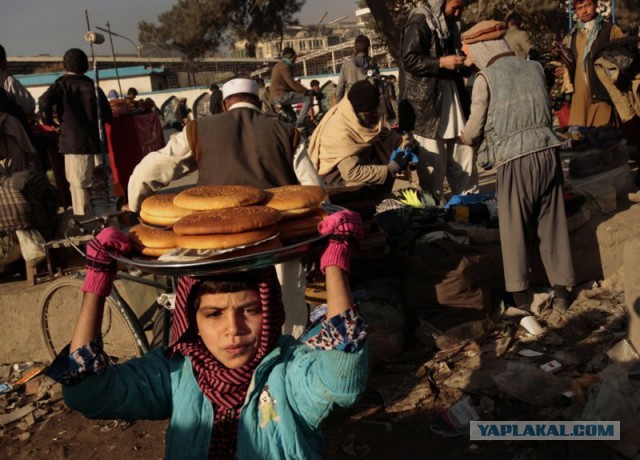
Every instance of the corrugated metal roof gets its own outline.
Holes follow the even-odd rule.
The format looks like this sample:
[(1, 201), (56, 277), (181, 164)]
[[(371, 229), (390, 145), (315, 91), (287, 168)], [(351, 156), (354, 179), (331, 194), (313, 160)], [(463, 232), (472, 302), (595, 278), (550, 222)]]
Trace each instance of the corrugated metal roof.
[[(47, 73), (23, 75), (14, 75), (15, 78), (26, 87), (35, 86), (41, 86), (53, 84), (57, 78), (65, 74), (65, 72)], [(120, 78), (125, 78), (142, 76), (154, 73), (160, 73), (164, 72), (164, 66), (152, 68), (147, 68), (143, 66), (118, 67), (118, 73)], [(99, 69), (99, 75), (100, 79), (112, 79), (116, 78), (116, 69)], [(86, 73), (89, 78), (93, 79), (94, 75), (93, 70)]]

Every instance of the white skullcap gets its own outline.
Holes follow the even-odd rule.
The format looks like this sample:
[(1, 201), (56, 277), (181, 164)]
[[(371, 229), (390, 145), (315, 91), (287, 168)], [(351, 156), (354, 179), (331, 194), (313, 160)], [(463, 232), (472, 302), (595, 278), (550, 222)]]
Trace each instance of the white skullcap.
[(254, 80), (243, 78), (238, 78), (230, 80), (223, 85), (222, 90), (223, 100), (233, 95), (243, 93), (248, 94), (252, 94), (258, 97), (259, 89), (257, 84)]

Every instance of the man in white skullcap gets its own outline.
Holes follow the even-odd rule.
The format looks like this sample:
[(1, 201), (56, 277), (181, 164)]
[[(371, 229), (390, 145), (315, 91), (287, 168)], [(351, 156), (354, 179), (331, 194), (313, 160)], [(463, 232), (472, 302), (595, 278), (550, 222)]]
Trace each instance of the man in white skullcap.
[[(224, 113), (198, 118), (187, 123), (181, 132), (173, 136), (163, 149), (147, 154), (134, 170), (128, 182), (128, 209), (137, 213), (144, 198), (191, 172), (198, 170), (198, 185), (247, 185), (264, 189), (293, 184), (324, 186), (309, 158), (304, 140), (294, 126), (280, 121), (277, 116), (261, 112), (261, 104), (258, 94), (258, 85), (254, 80), (239, 78), (228, 81), (222, 88)], [(304, 297), (305, 275), (299, 262), (291, 261), (277, 267), (283, 290), (283, 297), (287, 318), (285, 333), (299, 336), (306, 326), (307, 313), (298, 308), (305, 304)], [(289, 310), (289, 305), (298, 307), (294, 312)]]

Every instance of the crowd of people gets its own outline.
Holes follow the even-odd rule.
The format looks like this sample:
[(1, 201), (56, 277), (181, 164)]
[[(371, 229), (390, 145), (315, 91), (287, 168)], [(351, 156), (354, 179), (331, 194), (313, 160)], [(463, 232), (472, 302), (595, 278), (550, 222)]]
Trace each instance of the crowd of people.
[[(563, 178), (544, 68), (532, 58), (533, 45), (517, 13), (505, 21), (485, 20), (461, 32), (459, 25), (465, 0), (429, 0), (417, 3), (401, 29), (399, 91), (380, 84), (379, 70), (370, 54), (371, 42), (365, 35), (356, 38), (352, 57), (343, 63), (332, 102), (326, 99), (316, 79), (306, 88), (295, 76), (296, 51), (287, 47), (272, 71), (269, 88), (262, 79), (238, 78), (210, 87), (210, 116), (190, 117), (184, 99), (175, 111), (179, 130), (162, 149), (147, 154), (129, 178), (125, 211), (139, 212), (142, 201), (177, 179), (198, 170), (198, 185), (250, 185), (264, 189), (293, 184), (318, 185), (335, 191), (370, 186), (381, 199), (391, 191), (398, 176), (414, 168), (420, 188), (441, 204), (446, 198), (445, 179), (453, 196), (479, 192), (477, 165), (495, 169), (505, 287), (519, 308), (527, 309), (529, 284), (528, 229), (536, 229), (542, 261), (554, 294), (553, 308), (564, 314), (570, 304), (570, 290), (575, 284), (563, 198)], [(306, 270), (299, 259), (268, 269), (220, 277), (180, 278), (171, 341), (167, 350), (155, 350), (138, 360), (112, 365), (102, 349), (99, 333), (105, 299), (111, 291), (116, 266), (109, 253), (128, 253), (131, 249), (123, 234), (108, 228), (88, 245), (83, 304), (69, 349), (54, 364), (49, 373), (63, 382), (66, 403), (92, 418), (170, 418), (166, 439), (166, 458), (320, 458), (322, 450), (321, 422), (336, 406), (351, 406), (365, 391), (367, 372), (366, 323), (353, 300), (349, 285), (349, 261), (364, 233), (360, 216), (351, 210), (332, 214), (318, 229), (329, 238), (319, 265), (326, 278), (327, 304), (325, 317), (310, 327), (305, 297)], [(112, 116), (107, 97), (87, 76), (87, 54), (75, 48), (64, 53), (64, 73), (37, 101), (44, 123), (60, 130), (59, 150), (64, 156), (74, 215), (91, 215), (90, 190), (100, 147), (97, 106), (105, 123)], [(621, 30), (598, 15), (595, 0), (572, 0), (579, 21), (564, 42), (573, 59), (574, 68), (558, 68), (558, 76), (570, 75), (573, 91), (570, 124), (599, 127), (610, 123), (615, 113), (592, 68), (596, 48), (623, 35)], [(6, 54), (0, 46), (0, 130), (10, 143), (0, 143), (0, 177), (29, 168), (34, 154), (26, 118), (34, 114), (35, 102), (26, 89), (6, 71)], [(296, 118), (287, 122), (275, 115), (280, 106), (300, 105)], [(303, 129), (307, 117), (315, 123), (312, 135)]]

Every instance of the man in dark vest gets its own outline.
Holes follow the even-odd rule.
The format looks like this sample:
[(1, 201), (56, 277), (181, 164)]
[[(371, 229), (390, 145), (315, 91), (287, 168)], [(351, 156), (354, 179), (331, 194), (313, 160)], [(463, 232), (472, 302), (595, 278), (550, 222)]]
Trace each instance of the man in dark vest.
[[(277, 116), (261, 112), (257, 83), (249, 79), (234, 79), (224, 84), (222, 89), (224, 113), (198, 118), (187, 123), (182, 132), (174, 135), (163, 149), (147, 154), (134, 170), (128, 182), (128, 210), (138, 212), (144, 198), (191, 172), (198, 170), (198, 185), (248, 185), (264, 189), (292, 184), (323, 185), (310, 160), (303, 140), (293, 125), (280, 121)], [(286, 333), (300, 335), (306, 325), (306, 314), (299, 306), (304, 303), (304, 273), (297, 262), (278, 265), (278, 273), (283, 289), (283, 299), (287, 316)]]

